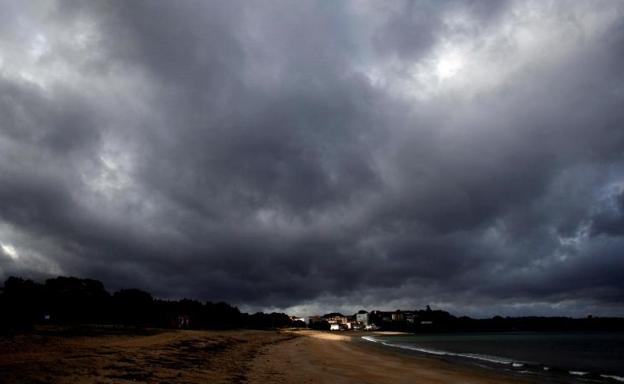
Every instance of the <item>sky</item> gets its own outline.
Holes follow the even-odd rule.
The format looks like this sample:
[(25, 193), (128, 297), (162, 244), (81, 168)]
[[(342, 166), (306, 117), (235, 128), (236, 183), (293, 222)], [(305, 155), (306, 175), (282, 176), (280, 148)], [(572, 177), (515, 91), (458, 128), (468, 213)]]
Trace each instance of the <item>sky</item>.
[(0, 281), (14, 275), (42, 280), (59, 274), (100, 279), (109, 290), (134, 287), (150, 291), (157, 297), (228, 301), (247, 311), (277, 310), (299, 315), (363, 309), (415, 309), (426, 305), (469, 316), (515, 315), (624, 316), (624, 2), (615, 0), (525, 1), (480, 0), (314, 1), (28, 1), (0, 0)]

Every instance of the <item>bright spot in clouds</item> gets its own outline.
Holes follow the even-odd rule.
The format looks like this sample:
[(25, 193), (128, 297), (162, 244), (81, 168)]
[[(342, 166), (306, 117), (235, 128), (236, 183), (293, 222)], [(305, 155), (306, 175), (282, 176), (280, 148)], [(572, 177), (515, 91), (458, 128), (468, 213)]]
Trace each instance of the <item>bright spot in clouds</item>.
[(0, 243), (0, 248), (2, 249), (3, 253), (10, 257), (11, 259), (15, 260), (19, 258), (17, 251), (15, 247), (9, 244)]
[(460, 56), (454, 53), (444, 55), (438, 59), (436, 66), (436, 74), (439, 80), (444, 80), (450, 78), (454, 76), (461, 70), (463, 65), (463, 61)]

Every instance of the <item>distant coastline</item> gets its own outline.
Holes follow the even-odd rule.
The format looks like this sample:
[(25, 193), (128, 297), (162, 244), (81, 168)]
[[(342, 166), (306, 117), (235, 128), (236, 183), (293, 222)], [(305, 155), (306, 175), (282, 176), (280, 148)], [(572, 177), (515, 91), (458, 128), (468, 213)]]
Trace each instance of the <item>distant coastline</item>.
[(432, 309), (428, 306), (422, 309), (386, 311), (376, 310), (361, 310), (351, 316), (335, 312), (303, 318), (283, 313), (243, 313), (236, 306), (223, 302), (201, 302), (197, 300), (164, 300), (155, 298), (148, 292), (134, 288), (122, 289), (112, 293), (106, 290), (102, 282), (96, 280), (60, 276), (39, 282), (17, 277), (9, 277), (0, 288), (0, 310), (4, 315), (0, 320), (0, 333), (27, 330), (38, 324), (74, 325), (81, 324), (111, 324), (139, 327), (190, 329), (233, 329), (237, 328), (270, 329), (294, 327), (336, 331), (388, 331), (418, 333), (532, 331), (567, 332), (624, 332), (624, 318), (589, 316), (582, 318), (529, 316), (525, 317), (505, 317), (497, 316), (486, 319), (475, 319), (464, 316), (459, 317), (441, 309)]

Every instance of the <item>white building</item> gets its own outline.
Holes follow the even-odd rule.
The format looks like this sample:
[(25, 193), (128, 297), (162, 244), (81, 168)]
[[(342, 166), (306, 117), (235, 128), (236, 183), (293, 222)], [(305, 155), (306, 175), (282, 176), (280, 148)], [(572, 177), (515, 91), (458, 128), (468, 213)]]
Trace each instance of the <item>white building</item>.
[(360, 323), (365, 326), (369, 324), (369, 314), (367, 313), (357, 313), (356, 316), (356, 320), (359, 324)]

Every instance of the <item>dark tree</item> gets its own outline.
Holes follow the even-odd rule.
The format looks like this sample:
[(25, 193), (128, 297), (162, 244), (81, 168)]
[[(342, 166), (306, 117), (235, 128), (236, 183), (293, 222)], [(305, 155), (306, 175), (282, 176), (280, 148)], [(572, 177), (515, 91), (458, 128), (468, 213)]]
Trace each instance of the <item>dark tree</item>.
[(112, 298), (113, 318), (118, 323), (128, 325), (148, 325), (153, 316), (153, 310), (155, 309), (153, 297), (147, 292), (137, 289), (123, 289), (114, 293)]

